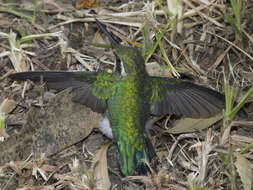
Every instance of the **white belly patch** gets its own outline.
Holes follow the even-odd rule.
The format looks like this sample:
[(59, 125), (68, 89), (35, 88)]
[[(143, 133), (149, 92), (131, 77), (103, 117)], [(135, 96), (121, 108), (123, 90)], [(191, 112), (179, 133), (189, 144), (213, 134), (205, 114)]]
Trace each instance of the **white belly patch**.
[(106, 136), (111, 139), (113, 139), (112, 128), (111, 130), (110, 122), (107, 116), (104, 116), (100, 122), (99, 124), (99, 128), (102, 133)]
[[(113, 139), (112, 128), (111, 130), (110, 122), (107, 116), (104, 116), (100, 122), (99, 124), (99, 128), (102, 133), (106, 136), (111, 139)], [(151, 119), (147, 121), (145, 127), (146, 132), (149, 133), (150, 129), (152, 128), (153, 124), (152, 120)]]

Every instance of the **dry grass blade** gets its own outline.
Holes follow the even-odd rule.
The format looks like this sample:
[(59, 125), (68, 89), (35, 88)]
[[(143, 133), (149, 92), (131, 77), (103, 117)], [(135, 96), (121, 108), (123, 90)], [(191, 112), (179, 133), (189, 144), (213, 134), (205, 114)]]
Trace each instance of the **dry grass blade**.
[[(146, 176), (129, 176), (124, 179), (127, 180), (132, 180), (139, 181), (144, 183), (147, 189), (152, 190), (164, 190), (169, 188), (170, 186), (171, 177), (170, 176), (166, 170), (167, 169), (162, 169), (157, 173), (156, 173), (153, 171), (150, 175)], [(180, 187), (179, 185), (178, 187)]]
[(26, 186), (21, 188), (17, 188), (16, 190), (55, 190), (55, 187), (53, 185), (43, 186), (45, 185), (41, 186), (28, 186), (30, 187)]
[(97, 182), (97, 188), (100, 190), (109, 190), (111, 185), (110, 179), (109, 178), (107, 162), (107, 151), (109, 147), (112, 143), (111, 142), (101, 148), (96, 154), (93, 160), (93, 164), (92, 168), (94, 168), (94, 175), (95, 179)]
[(224, 58), (227, 54), (231, 48), (233, 46), (230, 45), (227, 49), (220, 54), (214, 63), (208, 70), (210, 71), (216, 69), (222, 62)]
[(253, 61), (253, 57), (248, 53), (239, 47), (235, 44), (224, 38), (214, 33), (210, 32), (208, 32), (208, 33), (213, 35), (219, 38), (220, 39), (224, 40), (226, 42), (231, 45), (244, 54), (250, 59), (252, 60), (250, 61)]
[(226, 27), (222, 24), (218, 22), (214, 19), (207, 15), (197, 10), (195, 6), (188, 0), (183, 0), (185, 4), (192, 8), (194, 10), (201, 16), (207, 20), (208, 20), (212, 23), (222, 28)]
[(210, 152), (213, 151), (216, 146), (213, 141), (214, 137), (213, 133), (212, 135), (210, 128), (207, 133), (206, 138), (204, 142), (199, 142), (192, 146), (190, 147), (192, 148), (196, 148), (198, 155), (197, 160), (196, 158), (198, 165), (197, 163), (198, 167), (199, 171), (198, 170), (198, 175), (197, 175), (193, 178), (192, 179), (192, 184), (196, 183), (197, 184), (204, 184), (205, 179), (207, 174), (208, 168), (208, 164), (210, 156)]
[[(142, 23), (138, 22), (119, 21), (117, 20), (108, 20), (98, 17), (97, 18), (98, 20), (103, 23), (117, 24), (127, 26), (138, 27), (138, 28), (142, 26)], [(77, 19), (71, 19), (71, 18), (68, 20), (53, 26), (49, 27), (49, 30), (53, 30), (55, 28), (59, 27), (59, 26), (68, 24), (78, 22), (85, 22), (83, 23), (90, 22), (95, 22), (95, 18), (91, 18)]]
[(0, 35), (8, 39), (10, 48), (10, 51), (8, 52), (6, 52), (10, 59), (15, 70), (19, 72), (27, 70), (26, 69), (26, 65), (24, 59), (24, 53), (23, 55), (22, 50), (17, 42), (17, 34), (11, 31), (10, 32), (9, 34), (2, 33), (1, 31)]
[(243, 33), (247, 36), (251, 43), (253, 44), (253, 36), (252, 36), (243, 29), (242, 28)]
[(70, 165), (69, 163), (70, 172), (62, 174), (60, 174), (56, 173), (52, 176), (57, 179), (57, 182), (54, 184), (52, 185), (58, 190), (66, 189), (81, 190), (87, 190), (96, 189), (95, 186), (94, 182), (93, 177), (87, 169), (86, 165), (84, 163), (80, 163), (75, 157)]
[[(183, 14), (183, 7), (184, 9), (182, 1), (174, 0), (167, 0), (167, 4), (168, 10), (172, 12), (174, 16), (177, 16), (179, 20), (180, 20)], [(178, 22), (177, 25), (177, 29), (178, 33), (182, 34), (183, 24), (183, 22)]]

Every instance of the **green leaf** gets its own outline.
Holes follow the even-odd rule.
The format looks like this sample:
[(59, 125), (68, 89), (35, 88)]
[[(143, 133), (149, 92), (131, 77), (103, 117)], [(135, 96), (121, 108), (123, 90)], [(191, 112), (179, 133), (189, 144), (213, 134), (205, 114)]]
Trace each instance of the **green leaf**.
[(4, 129), (5, 125), (5, 115), (2, 113), (0, 113), (0, 130), (3, 129)]
[(232, 116), (229, 116), (229, 114), (231, 111), (233, 107), (235, 99), (237, 93), (235, 88), (230, 86), (226, 81), (226, 80), (225, 78), (225, 83), (224, 85), (225, 89), (225, 93), (226, 107), (226, 111), (225, 109), (226, 115), (225, 113), (226, 117), (226, 120), (231, 120), (232, 118)]
[(240, 155), (241, 154), (247, 153), (250, 149), (253, 149), (253, 141), (251, 144), (247, 145), (244, 149), (240, 151)]
[(0, 9), (2, 12), (6, 12), (10, 14), (12, 14), (19, 17), (26, 19), (30, 22), (34, 21), (33, 20), (33, 17), (32, 17), (21, 12), (11, 8), (2, 8), (4, 9)]
[(243, 97), (241, 100), (233, 109), (228, 115), (229, 118), (233, 118), (236, 114), (243, 106), (246, 102), (247, 100), (253, 92), (253, 85)]
[(235, 23), (234, 19), (231, 15), (227, 15), (227, 19), (230, 23), (237, 34), (241, 39), (242, 33), (241, 32), (241, 28), (238, 28), (237, 24)]
[(232, 26), (236, 32), (239, 37), (242, 38), (241, 20), (240, 13), (241, 15), (242, 2), (241, 0), (230, 0), (230, 1), (234, 15), (235, 15), (235, 19), (230, 15), (228, 15), (226, 16), (228, 21), (229, 21)]
[(163, 37), (170, 25), (171, 25), (172, 21), (173, 20), (169, 19), (168, 18), (166, 26), (162, 29), (162, 31), (157, 38), (157, 40), (155, 44), (152, 48), (148, 55), (147, 56), (145, 60), (145, 62), (147, 62), (151, 56), (152, 56), (156, 49), (159, 44), (159, 43)]
[[(180, 76), (179, 74), (173, 66), (167, 55), (162, 43), (161, 42), (160, 40), (159, 43), (158, 43), (163, 56), (165, 61), (167, 64), (170, 70), (175, 77), (179, 77)], [(156, 32), (156, 37), (158, 40), (159, 36), (159, 35), (157, 31)]]

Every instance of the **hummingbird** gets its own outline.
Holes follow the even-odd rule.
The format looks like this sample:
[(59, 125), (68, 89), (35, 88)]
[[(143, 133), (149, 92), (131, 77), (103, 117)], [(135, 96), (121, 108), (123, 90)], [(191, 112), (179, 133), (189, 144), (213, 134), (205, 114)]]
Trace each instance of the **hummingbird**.
[[(72, 88), (76, 93), (72, 101), (83, 104), (95, 111), (105, 115), (101, 125), (110, 126), (111, 134), (109, 136), (113, 137), (117, 145), (119, 156), (120, 169), (124, 176), (135, 175), (135, 171), (140, 175), (146, 174), (149, 170), (144, 161), (151, 162), (156, 156), (155, 150), (149, 138), (145, 127), (151, 115), (158, 116), (169, 114), (174, 114), (180, 116), (195, 118), (210, 117), (215, 115), (221, 112), (225, 105), (225, 99), (224, 95), (214, 90), (189, 82), (180, 79), (149, 76), (146, 71), (144, 59), (140, 52), (137, 48), (120, 45), (107, 30), (102, 23), (96, 20), (97, 25), (106, 35), (109, 39), (115, 51), (118, 58), (122, 64), (117, 63), (115, 72), (111, 73), (105, 72), (65, 71), (40, 71), (20, 72), (9, 75), (10, 79), (19, 81), (30, 80), (36, 82), (40, 82), (42, 78), (50, 89), (62, 90), (68, 88)], [(247, 116), (245, 111), (242, 109), (238, 112), (242, 117)]]

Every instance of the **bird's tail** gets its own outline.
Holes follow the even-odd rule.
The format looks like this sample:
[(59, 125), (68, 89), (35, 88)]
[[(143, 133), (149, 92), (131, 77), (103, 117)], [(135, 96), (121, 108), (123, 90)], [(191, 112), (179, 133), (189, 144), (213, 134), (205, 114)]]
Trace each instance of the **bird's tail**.
[(156, 157), (156, 154), (152, 144), (148, 138), (147, 136), (145, 139), (138, 139), (138, 143), (131, 145), (127, 144), (127, 141), (118, 141), (118, 148), (120, 155), (120, 166), (122, 174), (126, 176), (133, 175), (134, 175), (135, 170), (139, 175), (146, 175), (149, 170), (148, 166), (147, 166), (145, 161), (150, 162), (151, 162), (154, 157)]

